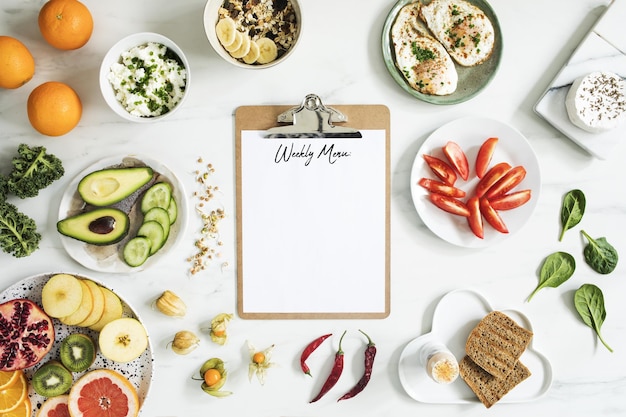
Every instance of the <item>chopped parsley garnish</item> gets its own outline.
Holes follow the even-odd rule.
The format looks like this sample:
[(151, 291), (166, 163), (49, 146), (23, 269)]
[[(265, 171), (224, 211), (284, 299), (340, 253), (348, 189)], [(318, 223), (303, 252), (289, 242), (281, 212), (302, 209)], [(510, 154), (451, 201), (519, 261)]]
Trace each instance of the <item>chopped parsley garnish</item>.
[(435, 59), (436, 55), (432, 50), (419, 47), (416, 42), (412, 42), (411, 46), (411, 50), (413, 54), (419, 62), (423, 62), (431, 59)]
[(474, 44), (475, 47), (477, 47), (480, 42), (481, 38), (481, 34), (480, 33), (476, 33), (473, 37), (472, 35), (472, 40)]

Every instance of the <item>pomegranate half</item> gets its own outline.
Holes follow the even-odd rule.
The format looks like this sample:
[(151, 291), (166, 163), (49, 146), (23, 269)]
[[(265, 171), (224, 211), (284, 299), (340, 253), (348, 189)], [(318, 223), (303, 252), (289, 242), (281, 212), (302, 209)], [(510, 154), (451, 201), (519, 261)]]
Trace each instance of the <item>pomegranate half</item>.
[(14, 299), (0, 304), (0, 371), (10, 371), (29, 368), (35, 365), (49, 352), (53, 345), (55, 337), (54, 327), (51, 318), (35, 303), (26, 299)]

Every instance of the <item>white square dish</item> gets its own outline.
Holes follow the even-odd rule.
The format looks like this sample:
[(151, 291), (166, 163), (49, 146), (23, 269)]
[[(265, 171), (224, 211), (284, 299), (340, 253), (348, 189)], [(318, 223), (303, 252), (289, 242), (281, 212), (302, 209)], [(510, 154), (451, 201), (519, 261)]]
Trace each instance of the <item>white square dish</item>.
[(566, 110), (565, 99), (572, 82), (577, 78), (595, 71), (607, 71), (620, 75), (623, 79), (626, 75), (626, 40), (621, 33), (622, 18), (626, 15), (626, 0), (614, 0), (574, 52), (567, 62), (552, 81), (535, 106), (535, 112), (592, 155), (600, 159), (607, 159), (611, 154), (613, 149), (626, 134), (626, 123), (623, 123), (613, 130), (602, 133), (589, 133), (574, 125), (570, 120)]

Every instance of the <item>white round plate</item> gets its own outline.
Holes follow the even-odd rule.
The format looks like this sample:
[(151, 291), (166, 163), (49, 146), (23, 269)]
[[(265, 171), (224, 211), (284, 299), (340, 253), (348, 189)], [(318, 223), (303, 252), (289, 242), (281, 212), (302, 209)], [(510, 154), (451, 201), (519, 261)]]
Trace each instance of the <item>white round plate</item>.
[(58, 216), (60, 220), (65, 218), (81, 206), (82, 201), (77, 192), (77, 186), (82, 178), (93, 171), (122, 164), (126, 166), (148, 166), (161, 176), (157, 179), (169, 182), (172, 186), (174, 196), (178, 205), (178, 218), (172, 226), (169, 236), (164, 246), (156, 253), (147, 259), (145, 263), (138, 267), (131, 267), (125, 263), (121, 255), (124, 245), (132, 236), (138, 225), (131, 214), (131, 223), (129, 235), (123, 240), (114, 245), (100, 246), (85, 243), (75, 239), (59, 234), (63, 245), (67, 252), (72, 258), (85, 267), (95, 271), (114, 273), (130, 273), (142, 271), (153, 265), (165, 256), (182, 239), (188, 219), (188, 212), (187, 199), (182, 183), (172, 171), (161, 163), (148, 157), (137, 155), (121, 155), (105, 158), (83, 170), (71, 181), (61, 199)]
[[(461, 289), (448, 292), (438, 303), (434, 313), (431, 331), (410, 341), (401, 352), (398, 368), (400, 381), (407, 394), (416, 401), (427, 403), (452, 404), (478, 403), (478, 399), (465, 382), (460, 377), (450, 384), (438, 384), (427, 375), (425, 368), (420, 362), (420, 349), (428, 342), (440, 343), (446, 346), (459, 362), (465, 355), (465, 344), (470, 332), (484, 316), (493, 310), (488, 301), (480, 294), (472, 290)], [(544, 395), (552, 384), (552, 368), (547, 358), (535, 349), (532, 341), (519, 359), (531, 372), (531, 376), (515, 387), (501, 399), (499, 403), (515, 403), (532, 401)], [(500, 310), (521, 326), (532, 331), (531, 323), (526, 316), (516, 310)]]
[[(88, 370), (82, 373), (73, 373), (75, 381), (87, 371), (104, 368), (115, 370), (125, 376), (135, 386), (141, 406), (147, 397), (153, 376), (153, 363), (154, 359), (150, 339), (149, 340), (147, 349), (137, 358), (132, 361), (125, 363), (114, 362), (106, 359), (98, 352), (95, 361)], [(37, 305), (42, 306), (41, 295), (42, 288), (54, 273), (45, 273), (26, 278), (12, 285), (0, 293), (0, 303), (20, 298), (24, 298), (36, 303)], [(53, 319), (55, 334), (55, 342), (49, 353), (35, 366), (25, 370), (25, 375), (30, 379), (36, 370), (48, 360), (59, 358), (59, 350), (61, 342), (68, 335), (74, 333), (81, 333), (89, 335), (97, 346), (98, 332), (86, 328), (62, 324), (59, 320)], [(31, 385), (29, 391), (34, 415), (46, 398), (35, 393)], [(118, 293), (123, 305), (123, 316), (132, 317), (142, 320)], [(78, 275), (71, 274), (80, 278), (89, 279), (114, 292), (113, 289), (94, 279)]]
[[(502, 122), (492, 119), (476, 117), (467, 117), (452, 121), (435, 130), (422, 144), (414, 160), (410, 177), (410, 186), (414, 205), (424, 224), (435, 234), (446, 241), (459, 246), (476, 248), (490, 246), (498, 243), (520, 230), (532, 215), (538, 201), (541, 187), (540, 169), (536, 156), (527, 139), (516, 129)], [(442, 148), (448, 141), (456, 141), (466, 154), (470, 167), (470, 175), (468, 181), (458, 178), (455, 186), (465, 191), (470, 197), (478, 181), (474, 168), (478, 151), (483, 142), (490, 137), (499, 137), (490, 166), (500, 162), (507, 162), (513, 167), (520, 165), (524, 166), (527, 172), (523, 181), (514, 190), (531, 189), (531, 199), (523, 205), (514, 209), (499, 212), (509, 231), (507, 234), (498, 232), (485, 222), (483, 239), (476, 237), (470, 229), (466, 218), (448, 213), (437, 207), (429, 200), (428, 191), (417, 183), (423, 177), (437, 179), (424, 160), (423, 155), (428, 154), (446, 161)]]

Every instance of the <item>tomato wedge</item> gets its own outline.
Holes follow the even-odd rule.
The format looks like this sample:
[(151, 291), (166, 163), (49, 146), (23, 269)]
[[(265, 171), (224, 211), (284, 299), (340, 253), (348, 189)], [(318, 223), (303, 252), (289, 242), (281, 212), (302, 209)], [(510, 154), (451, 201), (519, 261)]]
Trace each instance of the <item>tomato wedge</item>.
[(484, 142), (479, 149), (476, 160), (475, 166), (476, 174), (478, 178), (482, 178), (487, 171), (493, 155), (496, 146), (498, 142), (498, 137), (491, 137)]
[(515, 192), (507, 194), (503, 194), (489, 200), (491, 207), (496, 210), (508, 210), (516, 208), (524, 204), (530, 200), (531, 196), (531, 189), (526, 189)]
[(481, 213), (485, 219), (493, 228), (502, 233), (509, 233), (508, 229), (505, 224), (503, 220), (496, 210), (492, 206), (487, 198), (479, 198), (479, 207)]
[(424, 153), (423, 157), (429, 167), (435, 175), (448, 185), (452, 185), (456, 182), (457, 176), (453, 168), (449, 166), (446, 162), (436, 157)]
[(461, 201), (455, 198), (447, 196), (442, 194), (434, 193), (430, 193), (429, 196), (431, 202), (441, 209), (449, 213), (465, 217), (468, 217), (470, 214), (468, 207)]
[(475, 191), (475, 195), (480, 198), (511, 169), (510, 163), (502, 162), (497, 164), (493, 167), (481, 178), (476, 187)]
[(469, 165), (468, 160), (464, 152), (461, 148), (456, 142), (452, 141), (448, 141), (442, 149), (444, 154), (453, 167), (454, 167), (463, 180), (467, 181), (469, 177)]
[(461, 198), (465, 197), (466, 193), (462, 190), (453, 186), (451, 186), (439, 181), (427, 178), (421, 178), (418, 183), (419, 185), (423, 187), (429, 191), (448, 196), (457, 198)]
[(506, 193), (511, 190), (515, 187), (524, 179), (526, 175), (526, 169), (522, 166), (516, 166), (508, 171), (505, 175), (500, 178), (493, 186), (489, 188), (485, 194), (486, 198), (493, 198)]
[(471, 230), (478, 238), (483, 239), (484, 237), (484, 232), (483, 221), (479, 206), (479, 197), (473, 196), (467, 200), (467, 206), (469, 210), (468, 223)]

